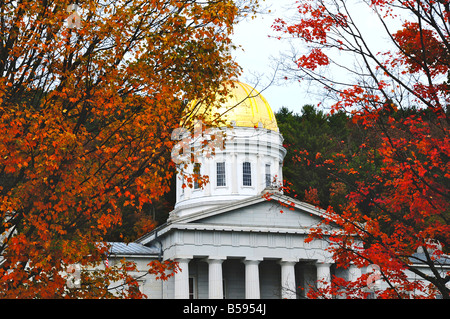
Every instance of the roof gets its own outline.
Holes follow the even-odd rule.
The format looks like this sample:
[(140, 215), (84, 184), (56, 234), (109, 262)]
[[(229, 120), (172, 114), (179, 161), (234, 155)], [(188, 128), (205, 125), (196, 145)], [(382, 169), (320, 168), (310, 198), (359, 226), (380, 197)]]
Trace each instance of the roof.
[(109, 242), (110, 248), (110, 256), (117, 255), (121, 256), (125, 255), (142, 256), (147, 256), (151, 255), (154, 256), (160, 254), (160, 248), (153, 246), (148, 247), (138, 243), (130, 242), (132, 243), (116, 242)]
[(260, 194), (249, 197), (244, 199), (233, 201), (228, 204), (222, 205), (218, 207), (210, 208), (206, 210), (194, 213), (178, 218), (177, 219), (178, 222), (183, 222), (188, 223), (199, 219), (203, 219), (214, 215), (221, 214), (225, 213), (231, 210), (238, 209), (243, 207), (252, 205), (263, 202), (272, 201), (275, 203), (279, 203), (300, 209), (321, 218), (323, 217), (323, 210), (320, 209), (308, 203), (299, 201), (274, 190), (273, 193), (269, 190), (267, 196)]
[[(225, 121), (226, 125), (231, 125), (235, 127), (248, 127), (252, 128), (261, 127), (278, 132), (279, 131), (275, 116), (269, 104), (262, 94), (250, 85), (237, 81), (233, 81), (233, 85), (229, 88), (229, 93), (226, 97), (221, 96), (225, 101), (212, 108), (204, 105), (202, 107), (202, 115), (211, 121), (215, 119), (220, 115), (220, 119)], [(192, 104), (196, 105), (196, 101)]]

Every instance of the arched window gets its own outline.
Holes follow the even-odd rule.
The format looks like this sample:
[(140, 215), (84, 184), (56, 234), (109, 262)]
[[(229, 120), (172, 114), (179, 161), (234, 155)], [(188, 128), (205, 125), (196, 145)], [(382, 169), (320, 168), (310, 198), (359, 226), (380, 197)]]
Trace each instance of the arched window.
[(249, 162), (243, 162), (243, 186), (252, 186), (251, 169), (251, 163)]

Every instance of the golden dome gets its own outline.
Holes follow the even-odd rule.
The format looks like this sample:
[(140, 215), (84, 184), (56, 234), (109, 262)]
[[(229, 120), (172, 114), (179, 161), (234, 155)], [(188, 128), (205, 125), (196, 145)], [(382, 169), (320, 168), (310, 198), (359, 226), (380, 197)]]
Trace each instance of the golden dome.
[(234, 81), (233, 86), (229, 89), (229, 93), (225, 98), (225, 102), (219, 104), (218, 106), (204, 114), (208, 119), (212, 120), (220, 115), (220, 119), (227, 125), (231, 125), (237, 127), (261, 127), (278, 132), (278, 128), (275, 116), (267, 100), (257, 91), (249, 85), (238, 81)]

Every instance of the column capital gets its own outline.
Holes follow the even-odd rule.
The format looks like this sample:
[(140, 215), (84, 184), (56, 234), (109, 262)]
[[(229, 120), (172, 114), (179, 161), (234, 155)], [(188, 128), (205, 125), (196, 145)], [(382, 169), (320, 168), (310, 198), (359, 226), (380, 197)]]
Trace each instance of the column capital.
[(277, 262), (281, 265), (286, 264), (294, 264), (298, 263), (299, 260), (296, 258), (282, 258), (282, 259)]
[(176, 261), (189, 261), (193, 259), (193, 256), (191, 255), (179, 255), (181, 256), (176, 256), (172, 258)]
[(244, 263), (250, 263), (248, 264), (255, 263), (257, 264), (264, 260), (262, 258), (254, 257), (248, 257), (243, 260)]
[(318, 261), (314, 264), (318, 267), (331, 267), (331, 266), (333, 263), (329, 261)]
[(222, 262), (228, 258), (225, 256), (209, 256), (205, 258), (206, 263), (207, 262), (211, 262), (218, 261)]

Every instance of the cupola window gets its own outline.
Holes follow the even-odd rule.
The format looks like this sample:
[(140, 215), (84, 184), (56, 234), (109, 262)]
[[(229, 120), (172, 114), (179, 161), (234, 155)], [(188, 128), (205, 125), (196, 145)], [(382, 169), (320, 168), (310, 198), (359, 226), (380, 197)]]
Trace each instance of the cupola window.
[(249, 162), (244, 162), (243, 165), (243, 186), (252, 186), (251, 173), (251, 163)]
[(225, 167), (225, 162), (217, 162), (216, 165), (216, 184), (218, 187), (222, 186), (226, 186), (226, 182)]
[(272, 186), (270, 185), (272, 184), (271, 177), (271, 169), (270, 164), (266, 164), (265, 167), (265, 181), (266, 187)]
[(194, 189), (199, 189), (200, 187), (199, 178), (200, 180), (200, 163), (196, 163), (195, 162), (193, 171), (194, 175)]

